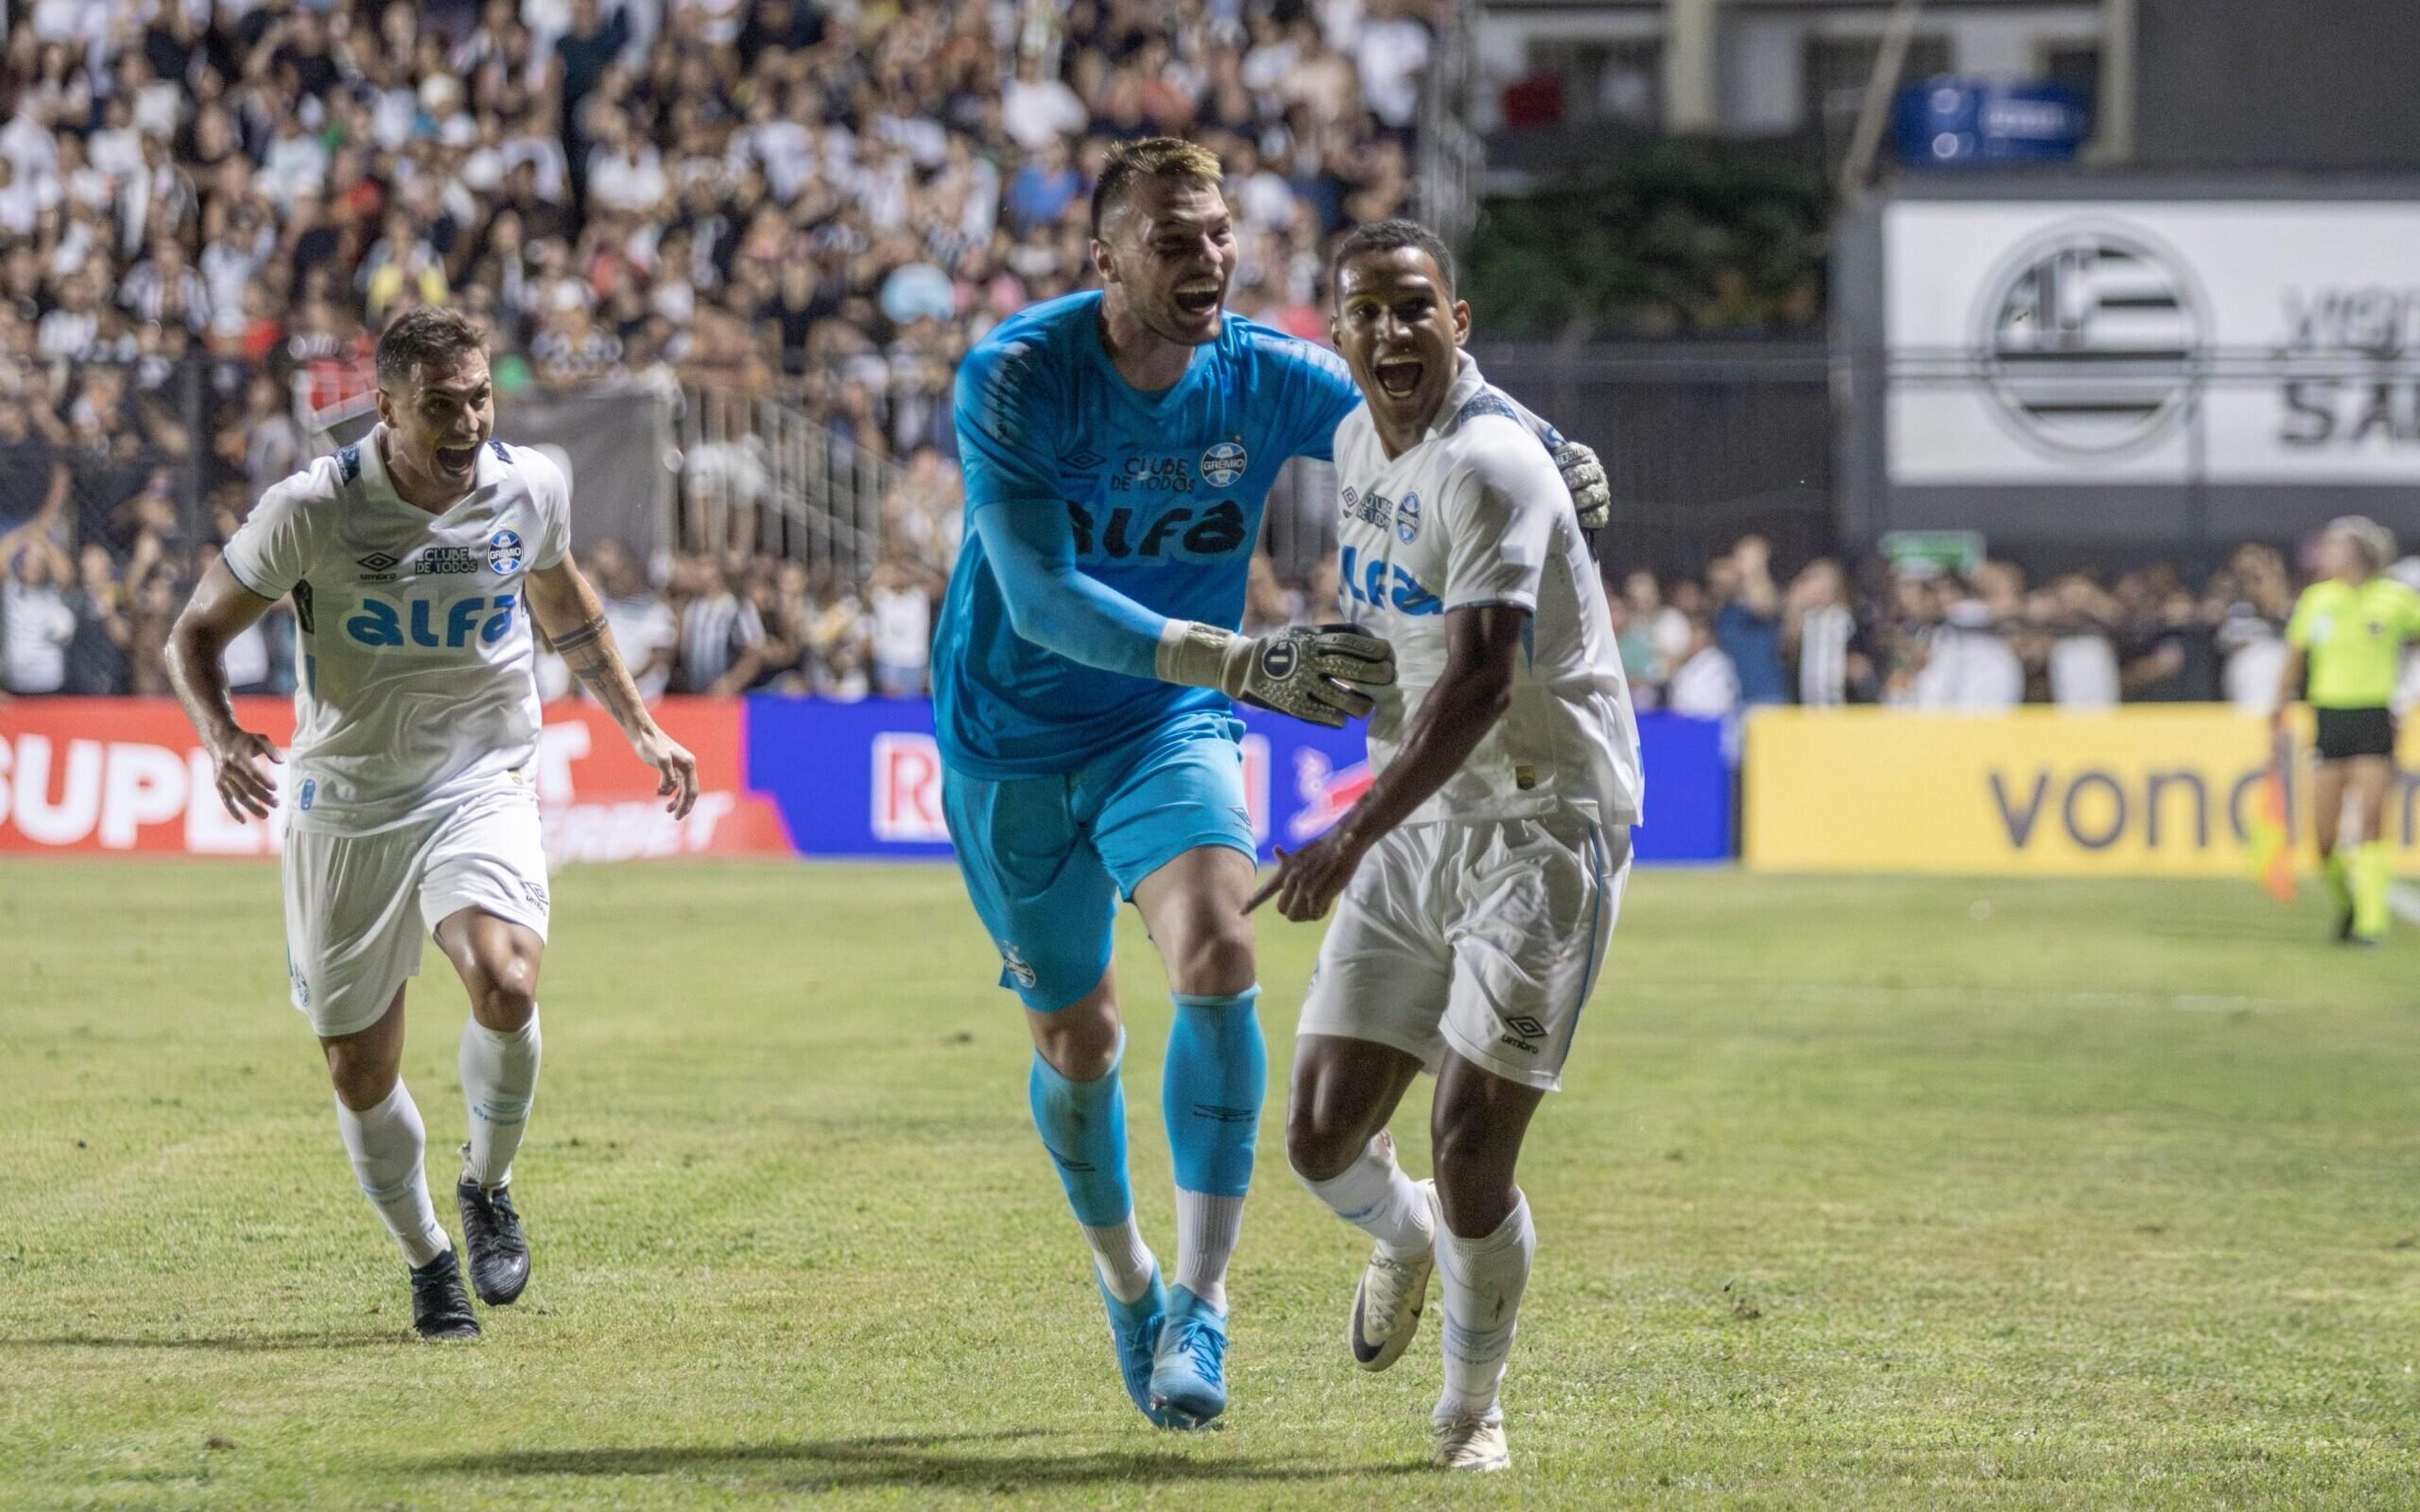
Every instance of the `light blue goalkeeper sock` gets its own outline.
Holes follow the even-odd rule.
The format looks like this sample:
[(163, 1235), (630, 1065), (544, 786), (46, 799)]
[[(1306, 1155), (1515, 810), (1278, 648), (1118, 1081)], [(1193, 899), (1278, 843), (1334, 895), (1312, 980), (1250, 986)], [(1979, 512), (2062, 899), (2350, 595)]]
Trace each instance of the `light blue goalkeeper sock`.
[(1174, 1166), (1177, 1213), (1177, 1258), (1172, 1282), (1224, 1315), (1227, 1305), (1224, 1275), (1240, 1234), (1241, 1211), (1250, 1178), (1266, 1079), (1265, 1053), (1254, 1008), (1258, 987), (1232, 995), (1174, 995), (1175, 1012), (1163, 1073), (1163, 1112)]
[(1124, 1042), (1105, 1075), (1085, 1082), (1070, 1081), (1035, 1052), (1028, 1088), (1034, 1124), (1054, 1163), (1078, 1222), (1089, 1229), (1123, 1227), (1132, 1214), (1132, 1199), (1127, 1167), (1125, 1110), (1120, 1073)]
[(1175, 1013), (1163, 1068), (1163, 1112), (1179, 1189), (1218, 1196), (1241, 1196), (1249, 1188), (1266, 1080), (1265, 1052), (1255, 1011), (1258, 986), (1232, 995), (1174, 995)]

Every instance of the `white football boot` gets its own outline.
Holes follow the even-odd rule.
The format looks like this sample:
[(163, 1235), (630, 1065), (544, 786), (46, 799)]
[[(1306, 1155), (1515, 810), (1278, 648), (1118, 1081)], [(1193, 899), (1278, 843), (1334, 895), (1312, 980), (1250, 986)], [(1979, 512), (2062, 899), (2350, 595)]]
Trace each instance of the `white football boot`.
[[(1355, 1364), (1364, 1371), (1376, 1372), (1388, 1368), (1404, 1354), (1417, 1334), (1434, 1265), (1433, 1251), (1408, 1258), (1397, 1258), (1375, 1245), (1357, 1290), (1348, 1320), (1347, 1345)], [(1433, 1181), (1418, 1182), (1426, 1211), (1435, 1213)]]
[(1459, 1416), (1433, 1420), (1436, 1463), (1446, 1470), (1472, 1472), (1504, 1471), (1510, 1467), (1509, 1448), (1500, 1410), (1480, 1416)]

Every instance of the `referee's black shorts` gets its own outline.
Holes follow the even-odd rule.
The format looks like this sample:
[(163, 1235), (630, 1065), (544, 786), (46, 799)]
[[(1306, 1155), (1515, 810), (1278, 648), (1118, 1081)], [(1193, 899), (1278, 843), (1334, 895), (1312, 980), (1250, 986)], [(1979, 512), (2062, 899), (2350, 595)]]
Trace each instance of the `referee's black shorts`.
[(2344, 709), (2317, 708), (2317, 744), (2320, 760), (2338, 761), (2361, 757), (2392, 757), (2396, 742), (2396, 724), (2391, 709), (2384, 707)]

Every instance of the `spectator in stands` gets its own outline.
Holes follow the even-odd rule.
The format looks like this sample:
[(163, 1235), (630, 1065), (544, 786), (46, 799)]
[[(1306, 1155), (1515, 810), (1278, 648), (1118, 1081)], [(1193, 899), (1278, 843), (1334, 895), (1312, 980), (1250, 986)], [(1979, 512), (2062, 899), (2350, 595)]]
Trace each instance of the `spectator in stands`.
[(1673, 713), (1701, 717), (1721, 717), (1735, 713), (1741, 704), (1741, 686), (1736, 668), (1720, 644), (1712, 621), (1700, 613), (1689, 620), (1690, 639), (1665, 689), (1664, 705)]
[(1793, 579), (1785, 603), (1779, 643), (1779, 652), (1796, 665), (1796, 702), (1811, 707), (1834, 707), (1853, 701), (1869, 702), (1873, 695), (1873, 665), (1850, 601), (1848, 579), (1838, 562), (1822, 557), (1807, 565)]
[(65, 651), (64, 691), (76, 696), (104, 696), (129, 691), (133, 629), (123, 588), (116, 575), (116, 565), (105, 546), (87, 543), (77, 555), (78, 580), (76, 589), (65, 596), (73, 619), (73, 630)]
[(938, 579), (917, 567), (900, 551), (878, 566), (867, 584), (866, 604), (870, 625), (868, 641), (875, 691), (885, 698), (921, 697), (928, 688), (934, 606), (939, 587)]
[(645, 585), (628, 553), (616, 540), (600, 541), (591, 554), (589, 572), (603, 600), (604, 614), (618, 651), (644, 697), (651, 701), (663, 695), (672, 681), (680, 640), (679, 626), (669, 605)]
[(622, 353), (620, 338), (596, 325), (591, 310), (591, 295), (582, 284), (566, 278), (556, 283), (546, 300), (545, 326), (531, 344), (531, 356), (536, 378), (549, 384), (577, 384), (613, 376), (618, 369)]
[(743, 563), (728, 570), (708, 555), (683, 557), (675, 568), (675, 597), (680, 601), (679, 685), (686, 692), (721, 695), (744, 691), (754, 685), (768, 659), (767, 632), (752, 598), (737, 591), (746, 587), (747, 568)]
[(2079, 573), (2065, 576), (2036, 595), (2028, 607), (2028, 620), (2046, 636), (2045, 671), (2049, 701), (2064, 709), (2095, 710), (2117, 706), (2121, 697), (2120, 670), (2109, 631), (2117, 617), (2116, 604), (2087, 575)]
[(135, 584), (131, 625), (132, 641), (130, 672), (130, 691), (140, 696), (167, 696), (172, 692), (165, 664), (165, 648), (169, 628), (180, 606), (181, 584), (173, 567), (163, 561), (138, 576), (131, 572), (128, 579)]
[(1752, 534), (1742, 538), (1728, 555), (1716, 559), (1709, 567), (1706, 585), (1717, 607), (1714, 619), (1716, 638), (1735, 670), (1742, 702), (1750, 705), (1786, 702), (1789, 694), (1780, 661), (1782, 603), (1770, 569), (1770, 545), (1763, 537)]
[(827, 570), (820, 583), (799, 606), (804, 616), (800, 672), (804, 691), (847, 702), (862, 700), (871, 691), (867, 649), (870, 637), (870, 620), (857, 593)]
[(2226, 701), (2245, 712), (2266, 717), (2271, 711), (2288, 651), (2283, 633), (2294, 603), (2293, 584), (2282, 556), (2270, 547), (2248, 544), (2235, 551), (2230, 563), (2229, 593), (2213, 632), (2213, 647), (2223, 659), (2222, 685)]
[(1636, 707), (1653, 708), (1661, 702), (1660, 682), (1656, 675), (1658, 658), (1649, 628), (1639, 618), (1627, 594), (1611, 591), (1606, 596), (1609, 618), (1614, 630), (1617, 648), (1632, 690)]
[(75, 636), (76, 616), (66, 596), (76, 569), (55, 541), (67, 524), (64, 511), (54, 506), (0, 534), (0, 685), (15, 695), (60, 693), (67, 679), (67, 650)]
[(303, 438), (290, 412), (290, 403), (267, 374), (255, 375), (247, 389), (247, 409), (241, 426), (234, 435), (240, 447), (240, 460), (250, 500), (256, 501), (267, 489), (300, 470), (304, 460)]
[(964, 525), (963, 490), (955, 471), (945, 465), (938, 448), (926, 442), (916, 447), (883, 501), (884, 546), (887, 551), (894, 544), (915, 566), (944, 579), (954, 564)]
[(1005, 199), (1006, 219), (1012, 230), (1023, 234), (1058, 224), (1085, 191), (1085, 179), (1071, 162), (1064, 140), (1051, 139), (1020, 167), (1009, 183)]
[(6, 530), (36, 515), (62, 511), (70, 497), (72, 477), (68, 461), (54, 455), (52, 448), (37, 435), (26, 418), (24, 402), (0, 397), (0, 530)]
[(1668, 679), (1671, 671), (1687, 655), (1693, 634), (1687, 613), (1666, 599), (1663, 584), (1652, 571), (1642, 569), (1631, 571), (1624, 580), (1623, 593), (1637, 622), (1645, 627), (1653, 656), (1644, 682), (1652, 697)]
[(1083, 102), (1062, 78), (1045, 72), (1043, 53), (1031, 50), (1020, 54), (1014, 77), (1003, 86), (1000, 114), (1001, 127), (1016, 146), (1034, 156), (1081, 131), (1090, 118)]
[[(1914, 678), (1910, 701), (1919, 708), (1985, 711), (2011, 708), (2024, 702), (2025, 681), (2023, 662), (2000, 634), (1993, 609), (1980, 588), (1947, 575), (1935, 580), (1933, 594), (1939, 617), (1923, 635), (1921, 665)], [(2009, 582), (2005, 574), (1988, 578), (1993, 594), (2005, 593)]]
[(2219, 674), (2211, 625), (2203, 621), (2200, 602), (2180, 583), (2163, 593), (2151, 609), (2150, 622), (2141, 637), (2146, 649), (2131, 671), (2133, 697), (2140, 702), (2215, 702), (2220, 695)]

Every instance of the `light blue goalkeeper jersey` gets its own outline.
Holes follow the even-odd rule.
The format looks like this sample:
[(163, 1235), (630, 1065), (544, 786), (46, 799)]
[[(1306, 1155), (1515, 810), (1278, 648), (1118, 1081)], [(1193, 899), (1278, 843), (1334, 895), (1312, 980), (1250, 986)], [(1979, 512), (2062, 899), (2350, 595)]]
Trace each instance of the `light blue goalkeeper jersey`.
[[(1156, 616), (1238, 627), (1266, 496), (1283, 461), (1300, 455), (1326, 460), (1338, 424), (1361, 400), (1343, 363), (1331, 352), (1231, 314), (1172, 389), (1140, 393), (1120, 378), (1102, 343), (1097, 292), (1039, 304), (1004, 322), (967, 357), (956, 377), (955, 415), (970, 527), (939, 614), (934, 658), (937, 730), (945, 761), (961, 774), (993, 779), (1074, 771), (1183, 712), (1228, 705), (1220, 692), (1161, 682), (1148, 674)], [(1063, 512), (1074, 536), (1074, 572), (1124, 598), (1112, 616), (1128, 630), (1091, 666), (1019, 635), (977, 522), (985, 510)]]

